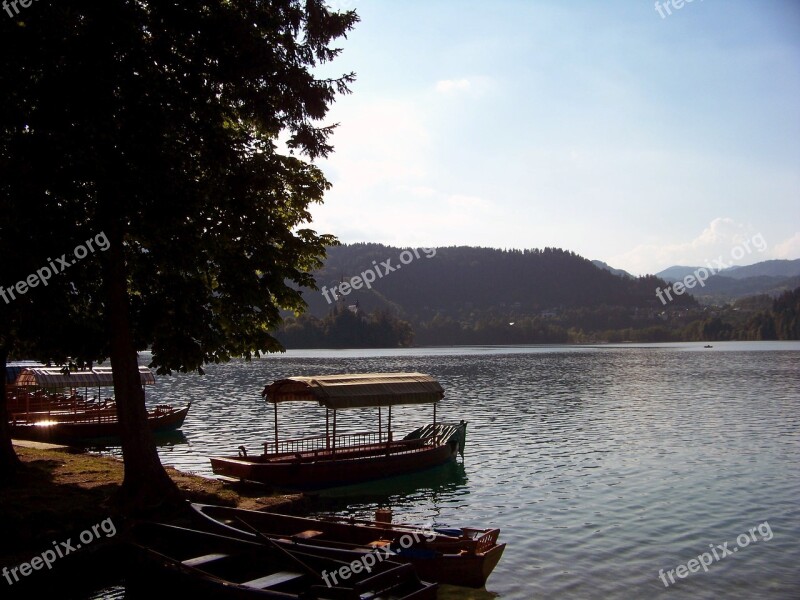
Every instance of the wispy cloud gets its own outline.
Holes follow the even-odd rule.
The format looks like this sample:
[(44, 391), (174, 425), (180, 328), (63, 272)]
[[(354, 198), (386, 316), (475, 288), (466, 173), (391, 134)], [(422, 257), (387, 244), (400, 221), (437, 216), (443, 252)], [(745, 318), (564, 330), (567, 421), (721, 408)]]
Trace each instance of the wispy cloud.
[(450, 79), (445, 80), (441, 80), (437, 82), (435, 88), (437, 92), (442, 93), (453, 93), (453, 92), (469, 90), (472, 86), (471, 82), (467, 79), (460, 79), (456, 80)]
[(487, 210), (491, 208), (491, 203), (482, 198), (475, 196), (456, 194), (448, 196), (445, 201), (450, 206), (454, 208), (467, 209), (478, 209)]
[[(713, 220), (700, 233), (690, 240), (664, 244), (655, 243), (638, 245), (628, 252), (610, 257), (607, 262), (613, 266), (641, 274), (657, 272), (673, 265), (692, 266), (701, 266), (722, 255), (729, 262), (732, 249), (751, 239), (760, 232), (751, 226), (727, 217), (718, 217)], [(775, 258), (776, 251), (772, 246), (766, 238), (767, 248), (764, 252), (747, 253), (742, 260), (734, 261), (734, 264), (749, 264)], [(785, 242), (787, 255), (791, 253), (791, 243), (793, 239), (800, 247), (800, 233)], [(648, 265), (657, 265), (653, 269)]]
[(775, 245), (773, 252), (773, 257), (781, 259), (795, 259), (800, 257), (800, 232), (795, 232), (793, 236)]

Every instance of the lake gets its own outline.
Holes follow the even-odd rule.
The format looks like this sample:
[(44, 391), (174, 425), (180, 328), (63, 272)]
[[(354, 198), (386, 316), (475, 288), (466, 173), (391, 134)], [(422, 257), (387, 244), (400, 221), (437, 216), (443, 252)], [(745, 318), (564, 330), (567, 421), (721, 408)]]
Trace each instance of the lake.
[[(446, 393), (438, 412), (441, 419), (469, 421), (464, 463), (401, 479), (343, 489), (319, 495), (319, 510), (370, 517), (377, 507), (392, 507), (396, 520), (441, 526), (499, 527), (508, 546), (485, 591), (443, 588), (439, 598), (619, 598), (800, 598), (800, 342), (729, 342), (706, 349), (700, 344), (419, 348), (385, 350), (294, 351), (255, 360), (208, 366), (204, 376), (181, 374), (162, 378), (147, 390), (148, 403), (193, 403), (181, 438), (159, 450), (164, 464), (211, 477), (208, 455), (233, 454), (241, 443), (253, 454), (273, 435), (273, 415), (259, 394), (267, 382), (287, 376), (347, 372), (421, 371), (440, 380)], [(313, 436), (324, 429), (324, 409), (307, 404), (285, 404), (278, 408), (282, 435)], [(432, 418), (431, 407), (403, 407), (393, 410), (393, 430), (400, 436)], [(371, 429), (378, 417), (373, 409), (340, 413), (337, 426), (340, 432)]]

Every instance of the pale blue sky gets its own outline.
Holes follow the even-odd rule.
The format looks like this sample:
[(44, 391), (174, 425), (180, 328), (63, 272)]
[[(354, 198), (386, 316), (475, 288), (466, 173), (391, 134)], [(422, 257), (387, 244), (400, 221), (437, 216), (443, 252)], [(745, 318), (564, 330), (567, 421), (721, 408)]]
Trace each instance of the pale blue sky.
[(733, 248), (761, 233), (768, 249), (748, 252), (735, 264), (748, 264), (771, 258), (800, 258), (800, 3), (793, 0), (752, 1), (693, 0), (663, 19), (650, 0), (602, 1), (331, 0), (331, 6), (356, 9), (362, 20), (342, 45), (346, 50), (324, 73), (357, 72), (352, 95), (339, 98), (328, 120), (341, 123), (332, 140), (337, 151), (320, 164), (334, 185), (323, 206), (313, 208), (315, 229), (336, 234), (344, 242), (368, 241), (410, 246), (474, 245), (506, 248), (561, 247), (640, 275), (676, 264), (700, 265), (724, 255), (729, 261)]

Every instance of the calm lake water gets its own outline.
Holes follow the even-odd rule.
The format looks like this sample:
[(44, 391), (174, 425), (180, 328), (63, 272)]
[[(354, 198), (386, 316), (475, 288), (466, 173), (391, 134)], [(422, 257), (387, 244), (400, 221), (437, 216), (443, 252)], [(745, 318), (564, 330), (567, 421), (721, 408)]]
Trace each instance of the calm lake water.
[[(397, 520), (439, 525), (498, 526), (508, 549), (483, 591), (445, 587), (439, 598), (622, 598), (800, 598), (800, 343), (717, 343), (709, 350), (700, 344), (425, 348), (401, 350), (294, 351), (257, 360), (209, 366), (205, 374), (162, 377), (148, 391), (148, 402), (193, 403), (180, 439), (160, 449), (163, 463), (210, 477), (209, 455), (234, 454), (241, 443), (254, 453), (273, 432), (272, 411), (259, 395), (265, 384), (285, 376), (347, 372), (421, 371), (437, 377), (447, 392), (438, 412), (442, 419), (469, 421), (464, 463), (391, 482), (338, 490), (319, 499), (320, 509), (369, 517), (378, 506), (393, 507)], [(279, 407), (282, 435), (314, 435), (324, 429), (324, 409), (300, 404)], [(402, 435), (433, 417), (430, 407), (404, 407), (393, 410), (393, 430)], [(376, 410), (339, 413), (339, 430), (361, 431), (376, 424)], [(668, 572), (711, 550), (707, 572), (677, 571), (670, 584)], [(669, 588), (658, 577), (662, 569)]]

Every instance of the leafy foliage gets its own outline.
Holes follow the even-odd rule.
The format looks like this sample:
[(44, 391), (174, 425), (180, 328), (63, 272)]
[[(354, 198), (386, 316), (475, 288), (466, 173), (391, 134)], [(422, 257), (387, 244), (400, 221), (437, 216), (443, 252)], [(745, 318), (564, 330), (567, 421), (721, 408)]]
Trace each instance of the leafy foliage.
[[(280, 310), (301, 311), (305, 305), (297, 286), (314, 287), (312, 273), (335, 238), (308, 230), (310, 204), (321, 202), (329, 184), (312, 160), (329, 154), (332, 125), (319, 125), (336, 94), (347, 93), (353, 73), (334, 79), (317, 78), (313, 70), (339, 55), (330, 43), (346, 34), (359, 19), (354, 12), (329, 12), (321, 0), (210, 0), (187, 4), (168, 0), (71, 1), (25, 7), (14, 19), (0, 18), (0, 182), (3, 198), (0, 246), (16, 264), (0, 273), (11, 280), (101, 232), (109, 240), (109, 250), (64, 272), (53, 288), (32, 290), (24, 302), (0, 315), (0, 350), (52, 357), (111, 358), (125, 463), (125, 493), (146, 503), (177, 491), (161, 467), (146, 421), (144, 399), (136, 370), (136, 351), (151, 347), (158, 372), (201, 370), (204, 363), (282, 349), (270, 332), (280, 321)], [(48, 315), (37, 322), (37, 310)]]
[(413, 334), (410, 324), (395, 317), (388, 311), (377, 311), (368, 315), (358, 309), (354, 311), (344, 307), (335, 307), (328, 316), (322, 319), (304, 315), (296, 319), (289, 318), (284, 325), (275, 334), (287, 348), (340, 348), (357, 347), (382, 348), (411, 346), (413, 342)]
[[(340, 51), (329, 44), (346, 33), (358, 19), (354, 13), (330, 13), (321, 2), (277, 1), (267, 3), (244, 1), (190, 3), (152, 1), (34, 5), (14, 20), (3, 19), (0, 95), (2, 102), (3, 196), (14, 199), (6, 214), (53, 215), (40, 227), (30, 227), (28, 242), (15, 245), (15, 254), (44, 260), (45, 254), (73, 248), (75, 241), (103, 231), (122, 240), (136, 349), (153, 346), (153, 362), (161, 371), (198, 369), (206, 362), (282, 348), (268, 331), (280, 321), (279, 309), (302, 311), (305, 303), (295, 287), (315, 285), (311, 273), (335, 238), (302, 227), (309, 220), (308, 205), (321, 201), (329, 184), (316, 166), (291, 154), (293, 150), (312, 158), (328, 155), (331, 126), (317, 126), (337, 93), (347, 93), (353, 74), (336, 79), (316, 79), (311, 69), (335, 58)], [(85, 311), (101, 322), (107, 304), (101, 290), (80, 288)], [(49, 331), (55, 336), (66, 332), (66, 328)]]

